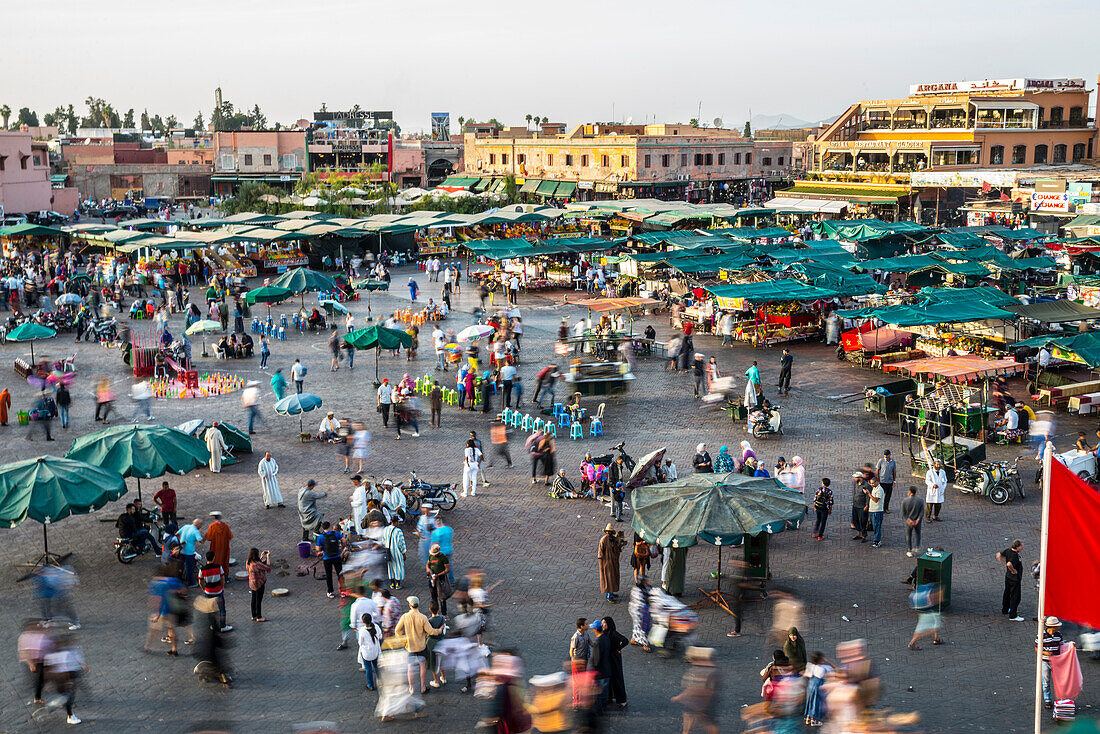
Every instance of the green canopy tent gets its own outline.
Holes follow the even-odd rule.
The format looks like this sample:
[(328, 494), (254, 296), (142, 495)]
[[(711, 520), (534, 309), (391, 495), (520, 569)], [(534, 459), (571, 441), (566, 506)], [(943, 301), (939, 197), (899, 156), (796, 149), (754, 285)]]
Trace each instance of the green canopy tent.
[(0, 236), (11, 237), (42, 236), (58, 236), (66, 234), (63, 230), (41, 225), (24, 222), (20, 224), (8, 227), (0, 228)]
[(109, 427), (76, 439), (66, 454), (67, 458), (90, 463), (116, 473), (123, 477), (135, 477), (137, 481), (138, 498), (142, 499), (140, 480), (162, 476), (167, 473), (183, 475), (208, 462), (211, 455), (202, 441), (179, 430), (161, 425), (120, 425)]
[(31, 322), (26, 322), (14, 328), (6, 337), (8, 341), (22, 342), (27, 341), (31, 342), (31, 361), (33, 365), (34, 359), (33, 342), (39, 339), (45, 339), (54, 337), (57, 333), (54, 329)]
[(342, 339), (357, 350), (375, 349), (376, 355), (376, 373), (375, 384), (379, 383), (378, 371), (379, 365), (379, 350), (384, 349), (397, 349), (402, 346), (409, 348), (412, 344), (412, 336), (404, 331), (375, 325), (355, 330), (347, 334)]
[[(702, 542), (719, 547), (717, 587), (714, 591), (701, 590), (710, 602), (733, 614), (721, 588), (721, 556), (723, 547), (740, 545), (749, 538), (757, 538), (800, 527), (807, 511), (802, 493), (790, 490), (774, 478), (753, 478), (733, 472), (725, 474), (693, 474), (670, 483), (645, 486), (632, 490), (632, 504), (634, 508), (633, 529), (646, 541), (669, 549), (682, 549)], [(763, 578), (768, 574), (766, 567), (758, 570)]]
[(351, 283), (352, 287), (358, 290), (365, 290), (367, 293), (368, 319), (372, 319), (371, 310), (371, 293), (376, 290), (388, 290), (390, 285), (388, 281), (379, 279), (365, 279), (361, 280), (356, 280)]
[(43, 524), (44, 554), (30, 565), (32, 570), (42, 565), (62, 563), (69, 554), (61, 555), (49, 553), (47, 525), (74, 514), (86, 514), (103, 507), (107, 502), (119, 499), (127, 490), (123, 477), (116, 472), (96, 465), (72, 459), (53, 456), (43, 456), (0, 465), (0, 525), (13, 528), (30, 518)]
[(1024, 347), (1031, 348), (1048, 347), (1054, 357), (1084, 364), (1093, 369), (1100, 367), (1100, 333), (1094, 332), (1087, 332), (1066, 336), (1061, 336), (1052, 334), (1034, 337), (1013, 345), (1014, 348)]

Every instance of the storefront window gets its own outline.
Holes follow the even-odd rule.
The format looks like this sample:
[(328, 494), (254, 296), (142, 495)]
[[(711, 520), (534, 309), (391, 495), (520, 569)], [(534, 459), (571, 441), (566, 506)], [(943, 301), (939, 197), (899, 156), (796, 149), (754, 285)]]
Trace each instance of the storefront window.
[(965, 109), (959, 108), (944, 108), (934, 110), (932, 114), (931, 127), (936, 128), (966, 128), (967, 113)]
[(937, 149), (933, 151), (933, 166), (975, 165), (980, 163), (980, 151), (971, 149)]
[(910, 153), (898, 152), (894, 158), (893, 170), (896, 172), (911, 172), (924, 170), (927, 166), (927, 157), (924, 152), (916, 153)]
[(1026, 145), (1016, 145), (1013, 147), (1012, 160), (1012, 164), (1024, 164), (1026, 161)]
[(1053, 151), (1052, 163), (1066, 163), (1067, 146), (1064, 144), (1055, 144)]
[(1040, 144), (1035, 146), (1034, 159), (1034, 164), (1044, 164), (1047, 162), (1048, 148), (1046, 144)]

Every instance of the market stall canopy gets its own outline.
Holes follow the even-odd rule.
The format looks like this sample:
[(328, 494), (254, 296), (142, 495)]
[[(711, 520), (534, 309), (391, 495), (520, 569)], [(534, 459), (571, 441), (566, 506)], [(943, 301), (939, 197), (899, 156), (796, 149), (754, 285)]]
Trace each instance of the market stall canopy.
[(624, 297), (620, 298), (592, 299), (584, 299), (574, 302), (574, 305), (584, 306), (595, 312), (601, 313), (659, 304), (662, 302), (656, 299), (639, 297)]
[(836, 311), (837, 315), (843, 318), (875, 318), (887, 324), (901, 327), (979, 321), (989, 319), (1012, 320), (1016, 317), (1012, 312), (977, 301), (969, 303), (953, 302), (933, 303), (929, 302), (913, 305), (903, 304)]
[(633, 528), (645, 541), (665, 547), (683, 548), (702, 542), (720, 546), (738, 545), (748, 536), (775, 533), (798, 528), (806, 515), (806, 506), (802, 493), (790, 490), (774, 478), (747, 477), (735, 472), (725, 474), (693, 474), (673, 482), (640, 487), (632, 491), (632, 504), (634, 508)]
[(260, 303), (269, 304), (275, 304), (286, 300), (293, 296), (295, 292), (288, 288), (272, 286), (268, 285), (257, 288), (247, 292), (244, 299), (250, 304)]
[(921, 300), (934, 303), (966, 303), (976, 300), (987, 305), (1001, 307), (1020, 304), (1017, 299), (992, 286), (982, 286), (966, 288), (944, 287), (925, 287), (918, 291), (916, 295)]
[(883, 365), (884, 372), (895, 371), (910, 375), (936, 375), (954, 383), (970, 382), (979, 379), (1002, 375), (1010, 375), (1023, 372), (1027, 365), (1017, 362), (1012, 358), (997, 360), (990, 360), (974, 355), (958, 355), (911, 360)]
[(776, 197), (766, 202), (765, 207), (782, 212), (802, 212), (840, 214), (850, 203), (845, 201), (784, 197)]
[(1004, 308), (1022, 317), (1049, 324), (1053, 324), (1094, 319), (1100, 319), (1100, 309), (1096, 309), (1068, 299), (1063, 299), (1052, 301), (1041, 301), (1028, 304), (1009, 305)]
[(797, 262), (786, 267), (786, 271), (797, 273), (810, 285), (831, 291), (838, 297), (847, 297), (887, 293), (887, 288), (866, 274), (855, 274), (845, 268), (824, 263), (804, 262)]
[(859, 336), (861, 347), (865, 350), (873, 352), (880, 352), (899, 345), (913, 338), (913, 333), (906, 331), (893, 329), (886, 326), (861, 333)]
[(412, 343), (412, 336), (403, 330), (392, 329), (376, 325), (355, 330), (344, 335), (343, 340), (358, 350), (362, 350), (378, 348), (385, 349), (396, 349), (402, 346), (409, 347)]
[(795, 279), (782, 279), (778, 280), (750, 283), (711, 285), (704, 288), (718, 299), (741, 299), (753, 303), (764, 303), (780, 301), (806, 301), (833, 298), (836, 294), (832, 291), (807, 284)]
[(1100, 333), (1094, 332), (1087, 332), (1068, 336), (1048, 335), (1038, 336), (1012, 345), (1017, 348), (1021, 347), (1036, 348), (1046, 347), (1052, 350), (1054, 357), (1082, 363), (1091, 368), (1100, 367)]
[(16, 225), (0, 228), (0, 236), (14, 237), (33, 236), (59, 236), (65, 234), (64, 230), (46, 226), (25, 222)]

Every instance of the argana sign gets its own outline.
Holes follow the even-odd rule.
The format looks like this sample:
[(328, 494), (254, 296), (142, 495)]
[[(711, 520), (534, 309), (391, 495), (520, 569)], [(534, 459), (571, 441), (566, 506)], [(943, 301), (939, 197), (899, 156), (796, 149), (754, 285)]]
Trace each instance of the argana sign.
[(910, 85), (909, 93), (913, 96), (924, 95), (936, 95), (962, 93), (977, 94), (985, 92), (1016, 91), (1040, 91), (1085, 90), (1085, 80), (1079, 78), (1071, 79), (1067, 78), (1051, 79), (1016, 78), (1012, 79), (995, 79), (975, 81), (960, 81), (929, 83), (921, 83)]

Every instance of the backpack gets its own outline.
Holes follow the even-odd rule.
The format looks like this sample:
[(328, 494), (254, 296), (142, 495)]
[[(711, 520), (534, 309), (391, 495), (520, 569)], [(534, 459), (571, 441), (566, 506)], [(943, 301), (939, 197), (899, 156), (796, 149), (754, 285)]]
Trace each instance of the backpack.
[(335, 531), (323, 532), (323, 551), (325, 556), (331, 558), (340, 556), (340, 542)]
[(300, 373), (303, 378), (308, 374), (308, 367), (307, 367), (303, 364), (301, 367)]
[(815, 509), (825, 509), (828, 507), (827, 496), (825, 492), (821, 489), (819, 489), (814, 498), (814, 505)]

